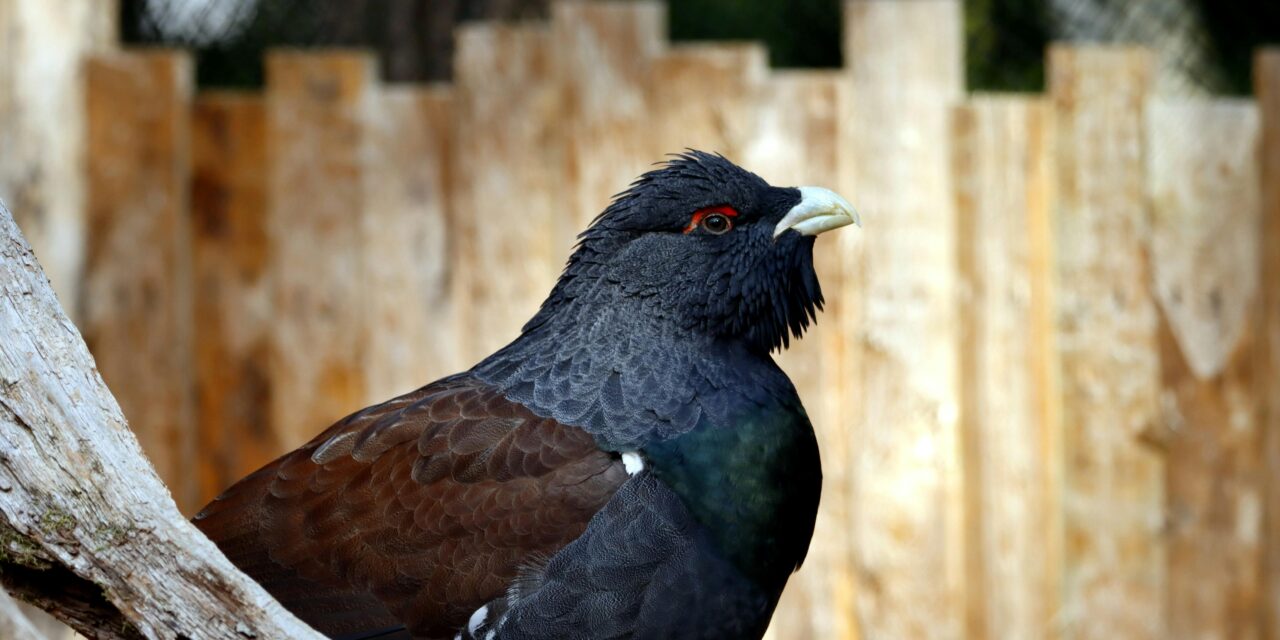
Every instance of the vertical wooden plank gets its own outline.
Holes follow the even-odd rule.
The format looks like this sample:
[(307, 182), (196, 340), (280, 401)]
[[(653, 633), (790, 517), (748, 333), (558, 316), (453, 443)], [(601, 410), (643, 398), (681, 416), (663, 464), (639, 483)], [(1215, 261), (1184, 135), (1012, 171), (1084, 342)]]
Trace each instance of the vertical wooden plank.
[(1049, 212), (1052, 177), (1049, 108), (1043, 100), (1008, 96), (976, 96), (954, 112), (954, 168), (959, 276), (961, 413), (960, 418), (965, 479), (966, 579), (973, 595), (967, 602), (966, 626), (968, 638), (1051, 638), (1058, 597), (1056, 569), (1061, 551), (1055, 521), (1060, 508), (1054, 461), (1058, 459), (1060, 434), (1051, 298)]
[(1259, 173), (1260, 195), (1260, 234), (1259, 297), (1256, 314), (1258, 344), (1254, 351), (1255, 385), (1258, 402), (1258, 425), (1262, 440), (1261, 481), (1264, 499), (1263, 514), (1261, 585), (1262, 616), (1260, 622), (1261, 636), (1269, 640), (1280, 638), (1280, 392), (1280, 303), (1280, 237), (1280, 49), (1271, 48), (1260, 51), (1255, 57), (1254, 84), (1260, 117)]
[(20, 601), (10, 596), (6, 590), (0, 589), (0, 636), (8, 638), (21, 638), (42, 639), (46, 637), (34, 621), (29, 618), (26, 610), (19, 605)]
[(562, 142), (558, 137), (560, 91), (548, 79), (552, 71), (549, 28), (544, 25), (493, 24), (471, 24), (458, 30), (455, 64), (455, 125), (458, 139), (454, 149), (453, 195), (456, 206), (457, 257), (452, 286), (459, 326), (467, 328), (459, 340), (463, 362), (471, 363), (511, 341), (547, 295), (566, 259), (556, 235), (560, 220), (574, 215), (558, 188)]
[(1144, 168), (1143, 119), (1152, 77), (1152, 57), (1143, 49), (1053, 47), (1050, 52), (1050, 86), (1055, 112), (1058, 173), (1055, 252), (1060, 289), (1057, 317), (1061, 348), (1064, 433), (1064, 601), (1060, 620), (1069, 638), (1164, 638), (1165, 548), (1162, 540), (1164, 463), (1159, 450), (1148, 442), (1155, 421), (1159, 382), (1156, 310), (1149, 286), (1146, 240), (1149, 234)]
[(1178, 103), (1153, 101), (1148, 108), (1146, 138), (1152, 219), (1151, 256), (1155, 294), (1160, 311), (1160, 349), (1162, 385), (1160, 425), (1165, 429), (1167, 444), (1168, 636), (1180, 638), (1258, 638), (1261, 496), (1258, 484), (1260, 441), (1256, 426), (1250, 318), (1258, 284), (1258, 179), (1257, 166), (1258, 116), (1252, 102), (1219, 100)]
[(841, 192), (858, 204), (866, 232), (839, 236), (844, 263), (842, 331), (850, 340), (844, 352), (853, 508), (849, 516), (860, 628), (870, 638), (957, 638), (963, 633), (963, 511), (957, 435), (958, 401), (955, 332), (955, 228), (950, 173), (950, 109), (962, 93), (962, 10), (956, 0), (858, 0), (845, 3), (845, 57), (848, 76), (841, 125)]
[(679, 153), (688, 148), (721, 153), (735, 162), (741, 162), (747, 148), (758, 132), (756, 128), (758, 113), (756, 108), (768, 76), (767, 51), (759, 43), (727, 43), (723, 44), (683, 44), (671, 47), (652, 63), (647, 81), (647, 92), (653, 119), (647, 135), (652, 156), (655, 160), (666, 154)]
[(362, 219), (365, 245), (365, 267), (368, 272), (366, 319), (373, 325), (364, 354), (367, 365), (367, 403), (379, 402), (447, 375), (470, 363), (458, 362), (452, 309), (446, 292), (452, 230), (447, 214), (446, 170), (452, 123), (452, 93), (447, 87), (413, 88), (384, 89), (376, 100), (376, 115), (371, 120), (372, 167), (367, 175), (368, 202)]
[(33, 605), (17, 600), (17, 607), (38, 630), (41, 635), (35, 637), (46, 640), (76, 640), (79, 636), (75, 631), (47, 612)]
[(271, 329), (271, 422), (285, 448), (298, 446), (337, 419), (363, 406), (367, 388), (363, 354), (368, 344), (367, 275), (365, 271), (362, 217), (365, 212), (364, 177), (368, 167), (367, 145), (369, 112), (375, 95), (373, 59), (365, 54), (342, 52), (311, 53), (277, 52), (267, 57), (267, 143), (270, 150), (268, 240), (272, 248), (269, 267), (274, 289)]
[(142, 53), (114, 54), (90, 60), (87, 67), (88, 153), (95, 161), (88, 164), (89, 224), (82, 331), (106, 383), (111, 387), (143, 448), (183, 511), (197, 508), (195, 475), (190, 471), (196, 449), (191, 396), (190, 233), (188, 226), (189, 116), (192, 88), (192, 66), (183, 53), (160, 51)]
[(0, 198), (8, 204), (71, 318), (78, 319), (86, 227), (86, 108), (84, 64), (89, 56), (114, 50), (119, 12), (117, 0), (65, 0), (57, 3), (38, 0), (0, 0), (0, 151)]
[(199, 454), (198, 461), (200, 502), (205, 504), (233, 482), (279, 455), (284, 448), (270, 422), (269, 329), (272, 319), (268, 307), (269, 284), (267, 275), (271, 251), (267, 228), (267, 168), (264, 102), (260, 96), (231, 93), (211, 93), (198, 96), (192, 114), (192, 246), (195, 344), (194, 357)]
[[(833, 189), (839, 177), (837, 128), (839, 124), (839, 87), (845, 76), (837, 71), (785, 70), (768, 73), (761, 88), (752, 95), (757, 103), (755, 128), (744, 141), (741, 162), (774, 185), (826, 185)], [(831, 276), (837, 276), (839, 271), (832, 269)]]
[[(824, 311), (802, 340), (794, 342), (776, 358), (796, 386), (817, 433), (823, 462), (824, 484), (815, 537), (801, 571), (791, 579), (774, 616), (772, 628), (776, 638), (851, 638), (856, 634), (849, 543), (845, 526), (851, 506), (848, 491), (847, 428), (839, 403), (843, 399), (840, 354), (844, 339), (838, 325), (842, 285), (838, 247), (834, 237), (823, 237), (815, 245), (815, 263), (826, 299)], [(760, 95), (758, 126), (738, 160), (776, 186), (816, 185), (835, 189), (838, 181), (838, 95), (843, 76), (839, 72), (790, 71), (773, 73)]]
[(652, 156), (646, 141), (651, 108), (643, 84), (653, 59), (665, 48), (666, 4), (649, 0), (623, 3), (604, 3), (573, 0), (556, 2), (552, 7), (552, 26), (556, 71), (563, 88), (563, 118), (566, 125), (564, 167), (565, 185), (572, 200), (573, 216), (563, 218), (568, 227), (557, 232), (565, 253), (576, 235), (604, 209), (611, 199), (660, 158)]

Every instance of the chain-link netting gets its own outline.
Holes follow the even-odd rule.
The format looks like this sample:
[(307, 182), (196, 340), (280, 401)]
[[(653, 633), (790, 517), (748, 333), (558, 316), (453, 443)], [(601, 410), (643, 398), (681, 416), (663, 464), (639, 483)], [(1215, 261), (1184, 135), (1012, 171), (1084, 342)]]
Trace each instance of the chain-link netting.
[(482, 19), (533, 19), (546, 17), (550, 0), (122, 0), (122, 33), (127, 42), (182, 46), (197, 52), (198, 82), (204, 86), (260, 86), (263, 80), (262, 57), (267, 49), (282, 47), (360, 47), (376, 51), (379, 57), (384, 78), (393, 82), (422, 82), (449, 78), (453, 45), (452, 31), (459, 22)]
[(1054, 33), (1061, 40), (1121, 44), (1133, 43), (1148, 46), (1158, 53), (1156, 92), (1163, 95), (1197, 95), (1223, 91), (1225, 84), (1221, 72), (1210, 60), (1211, 43), (1193, 0), (1052, 0)]
[(150, 41), (187, 43), (197, 46), (207, 46), (238, 38), (250, 25), (258, 10), (258, 0), (153, 0), (139, 3), (131, 8), (133, 18), (129, 27), (132, 35)]
[[(461, 21), (481, 19), (523, 19), (545, 17), (551, 0), (122, 0), (122, 31), (127, 42), (183, 46), (197, 51), (199, 81), (202, 85), (255, 86), (262, 84), (262, 55), (272, 47), (355, 46), (377, 51), (385, 80), (415, 82), (447, 79), (451, 70), (453, 28)], [(970, 87), (977, 89), (1042, 91), (1044, 47), (1052, 40), (1138, 44), (1154, 48), (1160, 59), (1157, 89), (1162, 94), (1183, 95), (1213, 92), (1247, 93), (1251, 47), (1280, 38), (1280, 2), (1243, 3), (1208, 0), (966, 0), (966, 60)], [(758, 39), (769, 45), (774, 66), (836, 66), (840, 65), (839, 18), (841, 0), (684, 0), (669, 3), (670, 29), (674, 39)]]

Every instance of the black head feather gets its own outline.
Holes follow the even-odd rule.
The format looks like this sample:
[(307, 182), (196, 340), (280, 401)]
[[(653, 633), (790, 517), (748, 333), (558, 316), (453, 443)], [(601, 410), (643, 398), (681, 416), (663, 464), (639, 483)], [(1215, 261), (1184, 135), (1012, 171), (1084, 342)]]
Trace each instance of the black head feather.
[[(644, 175), (614, 201), (584, 233), (553, 291), (516, 340), (471, 369), (475, 375), (536, 412), (588, 430), (606, 448), (623, 451), (688, 432), (699, 424), (732, 424), (744, 410), (797, 403), (792, 385), (768, 354), (805, 330), (823, 301), (812, 263), (813, 237), (789, 231), (774, 239), (774, 227), (802, 199), (798, 188), (776, 188), (720, 156), (690, 150)], [(702, 225), (691, 225), (698, 211), (731, 206), (732, 228), (718, 234)]]
[[(553, 293), (525, 331), (542, 324), (569, 302), (613, 303), (620, 298), (645, 301), (642, 308), (682, 330), (741, 342), (754, 351), (765, 351), (786, 347), (791, 336), (800, 337), (824, 302), (812, 261), (813, 237), (789, 232), (774, 240), (773, 227), (801, 199), (798, 189), (774, 187), (720, 155), (689, 150), (643, 175), (609, 205), (580, 236), (580, 241)], [(727, 206), (732, 210), (731, 229), (718, 235), (692, 224), (698, 211)]]

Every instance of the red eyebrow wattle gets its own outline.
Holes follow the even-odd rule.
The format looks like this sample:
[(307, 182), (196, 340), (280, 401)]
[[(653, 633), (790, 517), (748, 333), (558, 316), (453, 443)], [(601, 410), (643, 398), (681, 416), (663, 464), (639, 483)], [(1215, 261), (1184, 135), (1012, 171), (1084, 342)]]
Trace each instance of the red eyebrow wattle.
[(713, 214), (721, 214), (730, 217), (735, 217), (739, 215), (738, 211), (732, 207), (727, 205), (718, 205), (699, 209), (695, 211), (688, 225), (684, 228), (683, 233), (689, 233), (695, 229), (706, 216)]

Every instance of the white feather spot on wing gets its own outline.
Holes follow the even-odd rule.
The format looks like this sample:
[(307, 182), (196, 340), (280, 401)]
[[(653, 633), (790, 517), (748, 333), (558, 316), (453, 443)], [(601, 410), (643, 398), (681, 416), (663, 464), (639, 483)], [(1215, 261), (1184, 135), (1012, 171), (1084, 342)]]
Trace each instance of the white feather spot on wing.
[(644, 461), (640, 453), (634, 451), (622, 452), (621, 456), (626, 472), (630, 475), (635, 475), (644, 469), (645, 465)]
[(467, 628), (469, 634), (474, 635), (485, 622), (488, 614), (488, 607), (486, 604), (474, 612), (470, 617)]

